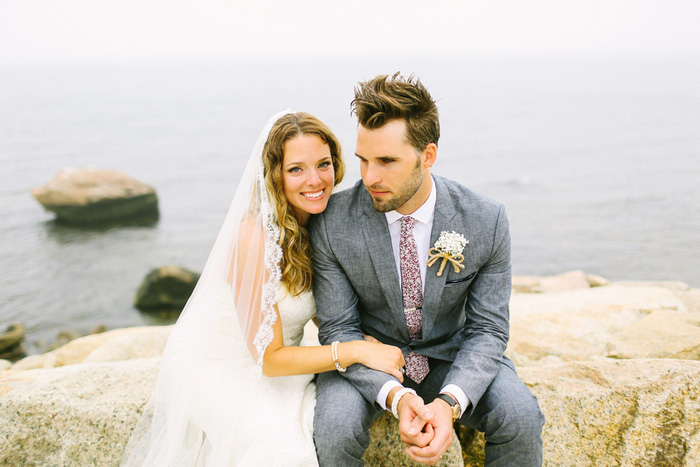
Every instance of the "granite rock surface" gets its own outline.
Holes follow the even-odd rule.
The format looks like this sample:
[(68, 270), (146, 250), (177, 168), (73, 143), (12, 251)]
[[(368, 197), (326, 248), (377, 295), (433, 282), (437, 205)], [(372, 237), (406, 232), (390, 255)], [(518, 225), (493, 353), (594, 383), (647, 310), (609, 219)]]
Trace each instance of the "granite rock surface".
[[(537, 397), (546, 419), (543, 437), (546, 467), (595, 466), (700, 466), (700, 358), (698, 354), (700, 293), (686, 284), (674, 282), (636, 282), (618, 283), (585, 287), (577, 278), (569, 288), (557, 286), (557, 291), (515, 292), (511, 301), (511, 341), (507, 353), (516, 362), (520, 376)], [(44, 355), (32, 356), (13, 364), (0, 360), (0, 461), (0, 465), (118, 465), (124, 447), (156, 380), (160, 356), (172, 326), (121, 329), (79, 338)], [(405, 458), (393, 417), (384, 414), (372, 428), (373, 445), (365, 455), (368, 465), (411, 465)], [(484, 436), (459, 430), (465, 451), (475, 455), (469, 466), (481, 465)], [(463, 465), (456, 440), (441, 465)]]

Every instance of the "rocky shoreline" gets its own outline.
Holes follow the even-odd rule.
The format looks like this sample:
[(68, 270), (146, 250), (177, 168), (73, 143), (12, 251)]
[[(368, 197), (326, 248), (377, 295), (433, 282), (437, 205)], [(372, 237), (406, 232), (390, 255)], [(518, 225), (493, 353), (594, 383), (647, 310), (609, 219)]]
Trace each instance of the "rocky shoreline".
[[(700, 291), (680, 282), (610, 282), (602, 278), (574, 271), (554, 277), (514, 277), (514, 291), (511, 301), (511, 338), (506, 354), (515, 362), (521, 377), (538, 398), (547, 421), (544, 430), (545, 466), (651, 465), (700, 466)], [(13, 363), (0, 360), (0, 465), (118, 465), (123, 449), (155, 382), (160, 356), (172, 326), (157, 326), (115, 330), (79, 338), (45, 354), (31, 356)], [(367, 454), (368, 465), (408, 465), (400, 456), (400, 440), (387, 435), (396, 431), (391, 417), (383, 417), (373, 429), (373, 446)], [(463, 459), (455, 442), (444, 465), (483, 465), (483, 437), (461, 430), (459, 436), (468, 455)], [(387, 450), (393, 453), (387, 464), (378, 460)]]

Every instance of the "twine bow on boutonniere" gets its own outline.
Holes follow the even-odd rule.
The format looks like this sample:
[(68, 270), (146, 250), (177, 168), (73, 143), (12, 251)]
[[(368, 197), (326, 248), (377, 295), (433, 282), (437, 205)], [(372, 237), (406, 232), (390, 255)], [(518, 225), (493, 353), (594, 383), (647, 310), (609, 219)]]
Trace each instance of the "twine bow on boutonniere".
[(463, 235), (455, 232), (442, 231), (438, 239), (429, 252), (429, 258), (426, 264), (429, 268), (440, 259), (442, 260), (437, 276), (441, 276), (445, 267), (448, 262), (452, 264), (456, 274), (466, 266), (463, 265), (464, 257), (462, 254), (464, 248), (469, 242)]

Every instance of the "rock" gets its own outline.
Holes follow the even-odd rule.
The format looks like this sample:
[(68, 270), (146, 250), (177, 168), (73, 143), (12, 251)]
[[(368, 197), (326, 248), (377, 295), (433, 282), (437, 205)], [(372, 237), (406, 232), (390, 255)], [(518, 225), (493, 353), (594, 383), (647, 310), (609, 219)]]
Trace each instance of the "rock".
[(143, 280), (136, 294), (135, 303), (136, 308), (143, 311), (170, 309), (182, 310), (199, 280), (200, 274), (177, 266), (167, 265), (151, 271)]
[(62, 331), (57, 334), (56, 340), (52, 343), (46, 346), (41, 350), (45, 353), (56, 349), (80, 337), (80, 334), (76, 333), (72, 331)]
[(173, 326), (149, 326), (120, 329), (78, 338), (59, 348), (45, 354), (29, 356), (13, 365), (12, 370), (26, 370), (40, 368), (50, 368), (77, 364), (85, 362), (113, 361), (137, 358), (148, 358), (161, 355), (168, 337)]
[(583, 271), (575, 270), (561, 274), (547, 277), (529, 276), (514, 276), (512, 279), (512, 286), (514, 291), (518, 293), (545, 293), (588, 288), (608, 284), (605, 279), (598, 276), (587, 276)]
[(141, 358), (147, 358), (158, 357), (162, 355), (164, 349), (173, 326), (158, 326), (138, 328), (132, 328), (132, 332), (115, 336), (106, 341), (100, 346), (88, 354), (83, 362), (101, 362), (120, 361)]
[(0, 332), (0, 358), (11, 360), (16, 360), (25, 356), (25, 350), (23, 342), (25, 335), (25, 330), (23, 325), (19, 323), (15, 323), (8, 326), (4, 332)]
[(519, 293), (536, 293), (541, 279), (539, 276), (512, 276), (512, 288), (514, 292)]
[(463, 457), (466, 467), (484, 467), (485, 455), (484, 449), (485, 447), (485, 439), (483, 433), (471, 428), (468, 428), (460, 424), (455, 424), (455, 430), (463, 451)]
[(579, 289), (586, 289), (590, 287), (586, 274), (580, 270), (576, 270), (561, 274), (542, 278), (539, 285), (539, 293), (555, 292)]
[[(142, 358), (120, 362), (85, 363), (52, 369), (37, 369), (15, 373), (0, 379), (0, 426), (4, 427), (0, 442), (0, 465), (32, 465), (43, 466), (66, 465), (118, 465), (126, 444), (157, 379), (159, 358)], [(388, 413), (378, 419), (371, 428), (371, 445), (365, 455), (368, 466), (416, 465), (404, 454), (398, 431), (397, 421)], [(462, 466), (461, 448), (455, 435), (447, 454), (437, 466)]]
[[(64, 346), (70, 342), (81, 337), (81, 335), (72, 331), (62, 331), (57, 334), (55, 341), (49, 344), (45, 342), (37, 342), (36, 345), (40, 348), (42, 353), (47, 353)], [(98, 325), (89, 331), (86, 335), (92, 335), (102, 333), (106, 331), (106, 327), (103, 325)]]
[(107, 331), (107, 327), (101, 323), (93, 328), (88, 332), (88, 335), (91, 335), (103, 333)]
[(658, 287), (663, 288), (669, 290), (673, 292), (685, 292), (691, 290), (691, 287), (686, 283), (679, 281), (621, 281), (614, 284), (622, 287)]
[(4, 434), (0, 438), (0, 465), (15, 466), (25, 465), (40, 466), (80, 466), (85, 465), (118, 466), (125, 445), (155, 382), (158, 365), (157, 359), (139, 359), (122, 362), (74, 365), (55, 369), (22, 371), (0, 379), (0, 425)]
[(5, 350), (13, 347), (22, 342), (25, 336), (25, 331), (23, 325), (19, 323), (15, 323), (8, 326), (4, 332), (0, 333), (0, 352), (4, 352)]
[[(691, 313), (672, 291), (658, 287), (647, 287), (619, 286), (615, 284), (611, 286), (544, 294), (514, 294), (510, 301), (511, 318), (511, 337), (506, 354), (518, 365), (531, 365), (550, 364), (553, 356), (564, 361), (587, 360), (615, 357), (625, 358), (637, 356), (666, 358), (681, 355), (687, 358), (697, 354), (697, 345), (692, 342), (699, 331), (695, 322), (697, 314)], [(654, 331), (649, 331), (651, 322), (655, 325)]]
[(31, 190), (32, 195), (48, 210), (56, 213), (57, 219), (69, 223), (80, 224), (100, 222), (137, 217), (158, 216), (158, 201), (155, 189), (122, 173), (94, 168), (69, 168), (62, 169), (47, 185)]
[(12, 366), (12, 362), (11, 362), (8, 360), (0, 359), (0, 372), (7, 370)]
[(676, 292), (676, 296), (684, 303), (690, 312), (696, 313), (700, 313), (700, 289), (691, 289), (689, 290)]
[(544, 465), (548, 467), (637, 466), (697, 466), (700, 459), (700, 362), (668, 359), (642, 359), (604, 362), (580, 362), (548, 367), (518, 368), (519, 374), (538, 399), (546, 419), (543, 436), (545, 458)]
[(23, 371), (35, 369), (43, 369), (56, 367), (56, 355), (50, 352), (51, 353), (36, 355), (30, 355), (18, 361), (12, 365), (11, 370), (18, 371)]
[[(537, 398), (546, 420), (543, 431), (544, 467), (655, 466), (696, 467), (700, 458), (700, 361), (639, 359), (635, 360), (599, 362), (578, 362), (561, 365), (518, 368), (519, 375)], [(461, 427), (458, 431), (465, 452), (477, 461), (472, 465), (484, 466), (478, 456), (483, 454), (485, 441), (481, 433)]]
[(672, 292), (685, 304), (689, 311), (700, 313), (700, 289), (693, 289), (686, 283), (678, 281), (627, 281), (623, 282), (618, 282), (615, 284), (619, 286), (638, 287), (652, 286), (664, 288)]
[(664, 310), (652, 313), (620, 331), (615, 336), (606, 346), (605, 352), (606, 356), (621, 359), (646, 358), (670, 358), (694, 360), (700, 360), (700, 313), (680, 313), (676, 311)]
[(611, 283), (612, 282), (607, 279), (597, 275), (588, 274), (587, 277), (586, 275), (590, 287), (598, 287), (607, 286), (611, 284)]
[[(373, 424), (370, 429), (370, 445), (363, 455), (363, 459), (367, 466), (376, 467), (413, 466), (417, 467), (423, 465), (414, 461), (405, 454), (405, 444), (401, 441), (398, 426), (398, 421), (388, 412), (384, 412)], [(462, 452), (458, 437), (453, 429), (453, 440), (442, 460), (433, 465), (440, 466), (463, 466)]]

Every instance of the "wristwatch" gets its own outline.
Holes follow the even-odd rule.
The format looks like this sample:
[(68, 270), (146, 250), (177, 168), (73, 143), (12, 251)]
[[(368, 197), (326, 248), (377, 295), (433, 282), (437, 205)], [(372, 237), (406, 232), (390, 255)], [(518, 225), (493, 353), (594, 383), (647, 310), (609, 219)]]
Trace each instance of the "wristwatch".
[(436, 399), (441, 399), (449, 404), (452, 410), (452, 414), (453, 422), (457, 420), (461, 417), (461, 408), (459, 403), (455, 399), (450, 396), (446, 394), (439, 394)]

